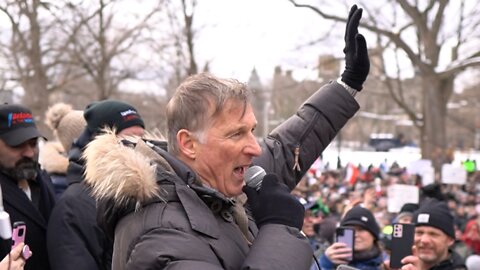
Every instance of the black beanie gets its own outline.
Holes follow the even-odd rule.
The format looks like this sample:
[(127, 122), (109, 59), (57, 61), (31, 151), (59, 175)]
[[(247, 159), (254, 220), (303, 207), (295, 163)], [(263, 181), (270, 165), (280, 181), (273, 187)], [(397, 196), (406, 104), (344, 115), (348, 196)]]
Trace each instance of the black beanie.
[(445, 199), (445, 197), (441, 190), (441, 188), (440, 184), (436, 183), (432, 183), (421, 188), (422, 195), (427, 199), (436, 199), (440, 201), (444, 201)]
[(427, 226), (434, 227), (443, 231), (447, 235), (454, 239), (455, 239), (454, 223), (454, 219), (446, 203), (442, 201), (431, 199), (422, 204), (418, 210), (414, 213), (412, 221), (417, 226)]
[(401, 207), (400, 212), (401, 213), (407, 212), (412, 213), (416, 212), (415, 211), (419, 209), (419, 208), (418, 204), (414, 203), (406, 203)]
[(342, 226), (350, 226), (357, 225), (367, 230), (374, 236), (375, 240), (378, 240), (380, 229), (372, 213), (367, 209), (360, 206), (356, 206), (347, 212), (345, 216), (342, 220), (340, 224)]
[(413, 213), (419, 208), (418, 204), (412, 203), (406, 203), (401, 207), (400, 211), (396, 217), (395, 221), (396, 220), (397, 221), (402, 218), (408, 216), (413, 218)]
[(87, 129), (94, 134), (99, 132), (103, 127), (115, 128), (117, 134), (124, 129), (134, 126), (140, 126), (145, 128), (143, 120), (134, 107), (124, 102), (112, 100), (103, 100), (105, 101), (95, 102), (87, 106), (84, 112), (84, 117), (87, 123)]

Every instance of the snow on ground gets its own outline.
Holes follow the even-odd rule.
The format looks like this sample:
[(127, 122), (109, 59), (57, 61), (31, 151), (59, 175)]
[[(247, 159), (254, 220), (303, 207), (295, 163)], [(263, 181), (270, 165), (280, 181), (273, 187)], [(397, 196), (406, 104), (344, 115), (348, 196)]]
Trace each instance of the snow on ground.
[[(335, 168), (337, 163), (338, 156), (340, 155), (342, 167), (349, 163), (353, 163), (355, 165), (361, 164), (363, 166), (368, 166), (371, 164), (377, 167), (384, 162), (390, 167), (393, 162), (397, 162), (402, 167), (407, 167), (412, 162), (421, 159), (420, 149), (412, 147), (398, 148), (392, 149), (387, 152), (363, 151), (354, 151), (350, 149), (342, 149), (338, 152), (338, 148), (329, 146), (323, 153), (323, 164), (329, 163), (331, 168)], [(461, 166), (462, 161), (468, 159), (475, 160), (480, 163), (480, 152), (476, 151), (470, 151), (466, 152), (456, 151), (454, 157), (455, 159), (452, 164)]]

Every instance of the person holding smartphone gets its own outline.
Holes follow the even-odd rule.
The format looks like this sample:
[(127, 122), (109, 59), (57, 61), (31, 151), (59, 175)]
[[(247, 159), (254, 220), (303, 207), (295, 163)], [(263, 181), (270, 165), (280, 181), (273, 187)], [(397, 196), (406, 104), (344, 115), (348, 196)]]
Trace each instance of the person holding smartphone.
[(29, 249), (25, 249), (26, 245), (22, 242), (15, 246), (0, 262), (0, 270), (23, 270), (27, 259), (25, 257), (29, 258), (32, 254), (32, 253)]
[(361, 206), (356, 206), (348, 211), (340, 223), (340, 227), (345, 228), (354, 228), (353, 250), (342, 242), (336, 242), (329, 246), (320, 260), (321, 269), (327, 270), (334, 269), (339, 265), (348, 265), (359, 269), (368, 270), (373, 270), (382, 269), (384, 258), (384, 254), (378, 242), (380, 229), (372, 213), (367, 209)]

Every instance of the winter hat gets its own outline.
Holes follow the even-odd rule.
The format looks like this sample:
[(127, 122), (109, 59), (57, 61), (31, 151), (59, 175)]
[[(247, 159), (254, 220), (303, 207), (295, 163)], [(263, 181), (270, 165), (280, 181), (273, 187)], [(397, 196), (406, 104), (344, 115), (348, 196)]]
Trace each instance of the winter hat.
[(445, 200), (445, 197), (441, 190), (441, 188), (440, 184), (436, 183), (432, 183), (421, 188), (421, 191), (423, 195), (423, 197), (427, 198), (431, 198), (436, 199), (441, 201)]
[(87, 129), (92, 133), (98, 133), (103, 127), (115, 128), (117, 134), (118, 133), (127, 128), (134, 126), (140, 126), (145, 128), (143, 120), (134, 107), (124, 102), (112, 100), (103, 100), (105, 101), (94, 102), (87, 106), (84, 112), (84, 117), (87, 122)]
[(379, 236), (380, 230), (379, 226), (376, 221), (372, 213), (367, 209), (360, 206), (356, 206), (347, 212), (345, 216), (342, 220), (340, 224), (342, 226), (350, 226), (357, 225), (369, 231), (374, 237), (377, 240)]
[(401, 208), (399, 213), (396, 218), (396, 220), (398, 220), (404, 217), (408, 216), (412, 217), (414, 212), (419, 208), (418, 204), (412, 203), (405, 203)]
[(83, 112), (78, 110), (73, 110), (71, 105), (63, 103), (57, 103), (48, 109), (46, 113), (46, 117), (45, 122), (53, 131), (61, 143), (66, 153), (69, 151), (74, 140), (80, 136), (86, 125), (86, 122), (83, 116)]
[(25, 107), (18, 105), (1, 104), (0, 107), (0, 137), (7, 145), (12, 146), (17, 146), (29, 140), (34, 138), (43, 137), (38, 130), (35, 124), (31, 111)]
[(434, 227), (443, 231), (447, 235), (454, 239), (455, 239), (454, 223), (454, 219), (446, 203), (435, 199), (432, 199), (427, 201), (415, 212), (412, 220), (416, 226), (427, 226)]

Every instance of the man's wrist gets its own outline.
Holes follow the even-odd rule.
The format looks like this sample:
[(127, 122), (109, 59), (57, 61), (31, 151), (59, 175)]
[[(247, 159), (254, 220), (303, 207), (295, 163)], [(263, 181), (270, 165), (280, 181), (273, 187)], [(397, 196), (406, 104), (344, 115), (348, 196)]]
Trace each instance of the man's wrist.
[(351, 87), (341, 80), (341, 78), (339, 78), (335, 81), (339, 84), (344, 87), (347, 91), (352, 97), (355, 97), (358, 92), (357, 90)]

